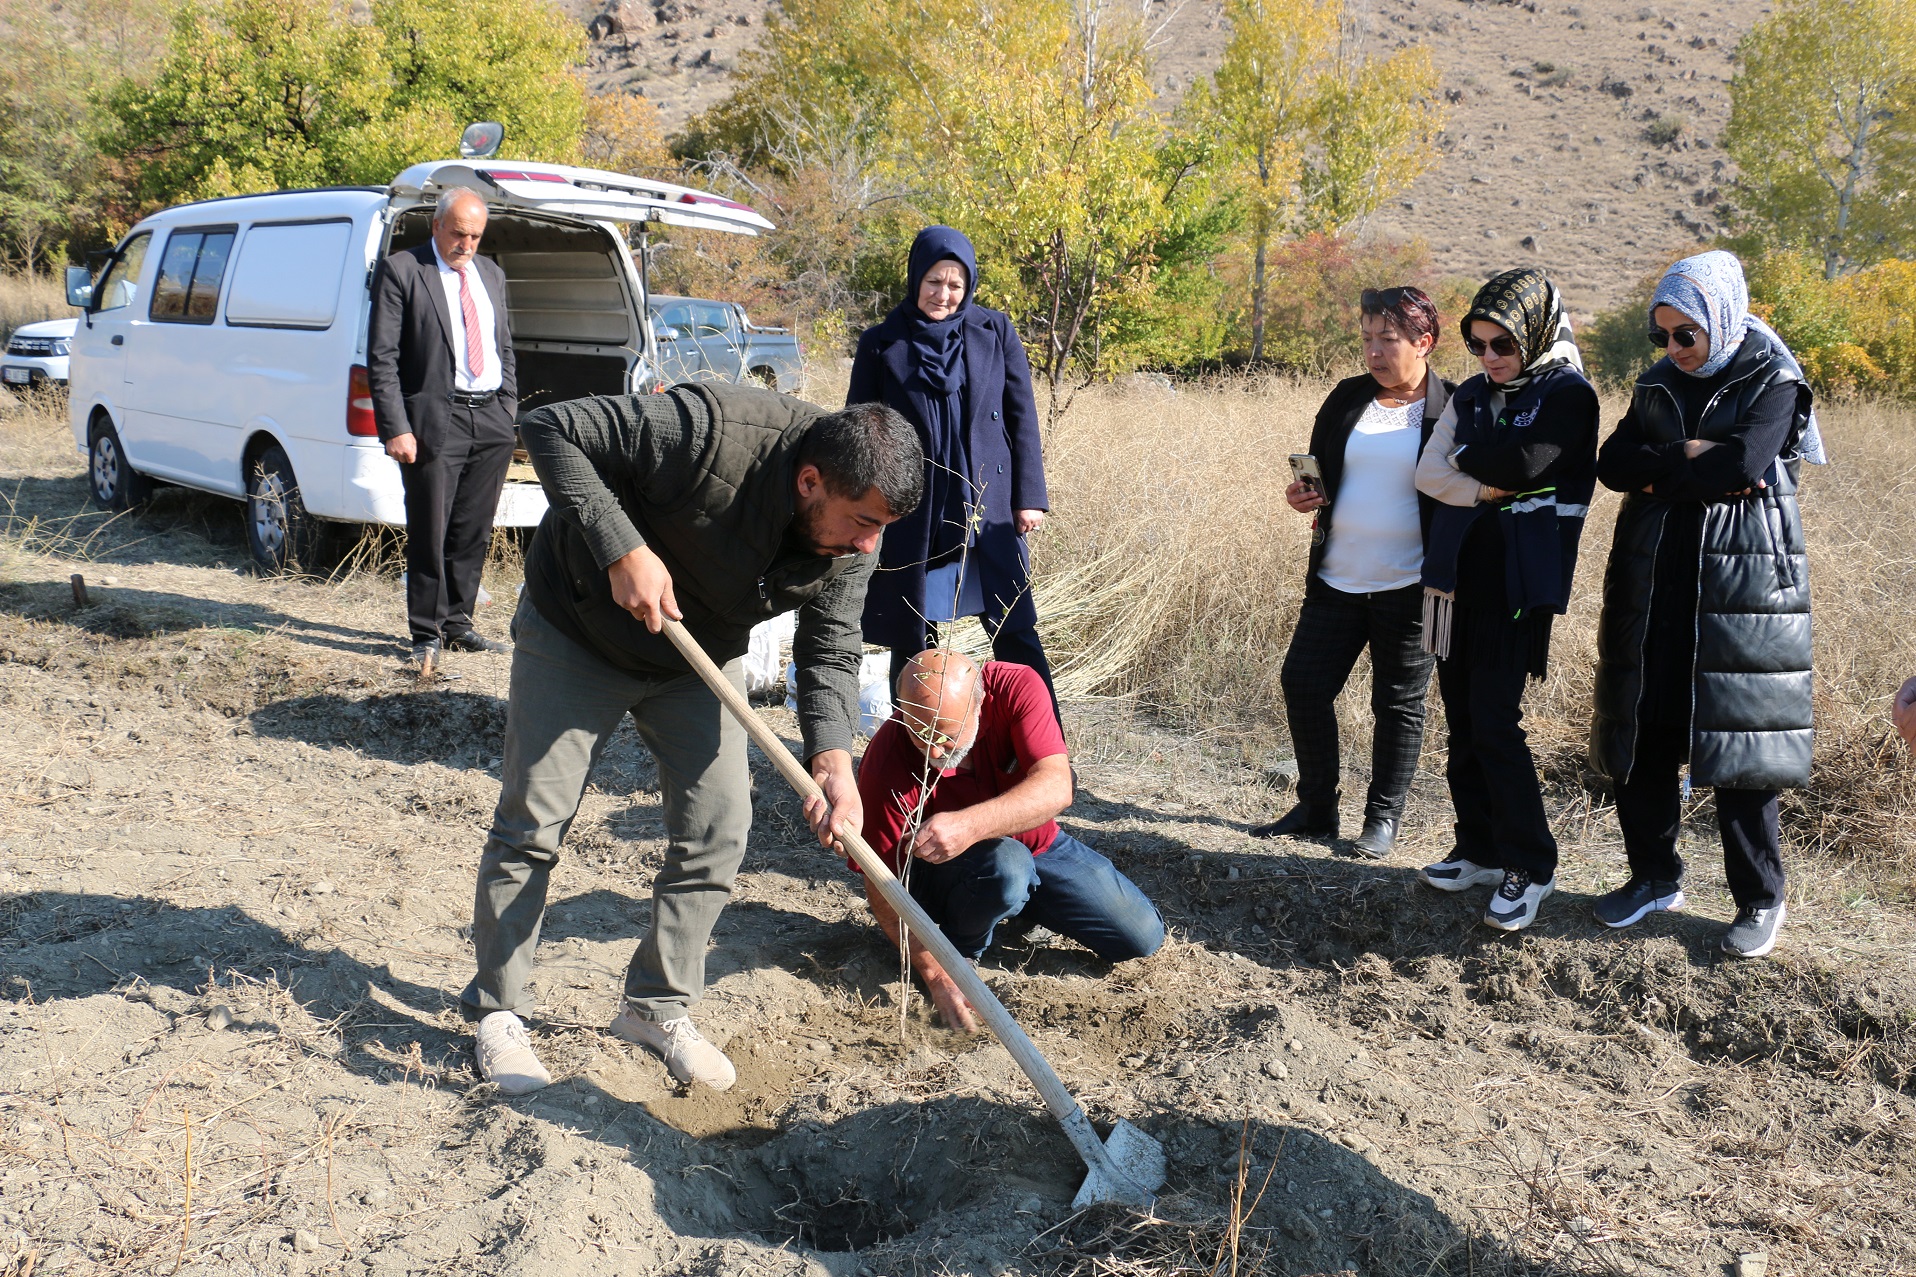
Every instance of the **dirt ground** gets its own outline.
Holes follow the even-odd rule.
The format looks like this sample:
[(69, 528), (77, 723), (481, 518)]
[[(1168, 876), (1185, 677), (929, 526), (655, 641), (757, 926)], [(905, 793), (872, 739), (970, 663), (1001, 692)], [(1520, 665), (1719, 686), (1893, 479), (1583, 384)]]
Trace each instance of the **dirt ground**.
[[(1001, 1046), (940, 1031), (915, 995), (901, 1015), (899, 969), (840, 864), (807, 843), (794, 801), (755, 755), (758, 817), (737, 895), (718, 925), (700, 1023), (738, 1062), (741, 1083), (726, 1095), (675, 1089), (659, 1061), (604, 1034), (663, 843), (654, 768), (629, 729), (610, 750), (572, 833), (541, 950), (534, 1032), (555, 1084), (514, 1100), (479, 1082), (454, 1000), (467, 975), (470, 877), (496, 793), (508, 657), (453, 659), (455, 679), (422, 687), (401, 669), (402, 598), (391, 565), (366, 564), (333, 580), (262, 579), (245, 570), (237, 505), (169, 490), (134, 516), (88, 511), (80, 459), (55, 417), (14, 409), (0, 424), (0, 1061), (0, 1273), (392, 1274), (1328, 1274), (1747, 1274), (1791, 1277), (1915, 1272), (1916, 989), (1907, 906), (1880, 903), (1834, 870), (1798, 864), (1789, 928), (1775, 961), (1732, 964), (1713, 945), (1730, 912), (1707, 835), (1691, 832), (1694, 907), (1609, 935), (1587, 908), (1622, 872), (1614, 820), (1580, 792), (1552, 795), (1566, 854), (1559, 890), (1532, 931), (1508, 937), (1475, 925), (1482, 903), (1420, 888), (1412, 870), (1447, 847), (1439, 741), (1430, 741), (1404, 847), (1387, 863), (1362, 862), (1334, 845), (1253, 842), (1244, 830), (1284, 807), (1284, 764), (1173, 735), (1111, 703), (1067, 706), (1081, 789), (1065, 826), (1118, 861), (1161, 905), (1174, 937), (1157, 956), (1112, 970), (1060, 939), (994, 950), (984, 973), (1098, 1122), (1124, 1116), (1165, 1142), (1171, 1175), (1154, 1215), (1069, 1209), (1082, 1169)], [(515, 593), (510, 552), (487, 580), (502, 601)], [(504, 601), (480, 625), (504, 634)], [(763, 710), (789, 741), (791, 717)]]

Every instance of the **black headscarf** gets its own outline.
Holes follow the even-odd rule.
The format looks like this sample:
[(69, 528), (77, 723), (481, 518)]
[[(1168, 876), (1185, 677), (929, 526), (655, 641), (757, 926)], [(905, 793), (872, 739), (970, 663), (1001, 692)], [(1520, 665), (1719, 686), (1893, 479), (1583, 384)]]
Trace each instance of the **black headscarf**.
[[(965, 235), (950, 226), (934, 225), (921, 230), (912, 243), (908, 261), (908, 279), (905, 297), (892, 314), (905, 322), (913, 370), (931, 398), (957, 394), (964, 385), (963, 341), (962, 334), (964, 316), (976, 289), (975, 250)], [(966, 290), (958, 308), (947, 318), (933, 322), (916, 307), (923, 279), (934, 266), (947, 259), (956, 261), (966, 273)]]
[[(918, 382), (924, 401), (923, 441), (928, 464), (925, 503), (930, 522), (929, 557), (933, 564), (949, 557), (972, 539), (971, 506), (977, 495), (970, 490), (970, 452), (966, 426), (964, 336), (965, 315), (976, 289), (976, 253), (967, 237), (950, 226), (932, 225), (918, 233), (909, 252), (907, 293), (890, 317), (904, 327), (913, 378)], [(945, 260), (955, 260), (966, 273), (966, 292), (957, 309), (945, 319), (932, 321), (918, 309), (917, 300), (923, 279), (934, 266)]]

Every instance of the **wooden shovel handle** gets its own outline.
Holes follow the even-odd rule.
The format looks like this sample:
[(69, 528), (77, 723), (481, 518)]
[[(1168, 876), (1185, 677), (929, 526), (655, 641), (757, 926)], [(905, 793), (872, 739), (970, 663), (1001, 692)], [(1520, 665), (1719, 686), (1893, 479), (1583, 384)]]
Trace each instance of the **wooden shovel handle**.
[[(841, 835), (843, 848), (927, 949), (934, 955), (1023, 1070), (1089, 1166), (1122, 1182), (1129, 1179), (1113, 1162), (1082, 1109), (1024, 1031), (890, 869), (857, 833)], [(678, 650), (802, 798), (824, 798), (818, 784), (707, 655), (680, 622), (666, 618), (663, 629)]]

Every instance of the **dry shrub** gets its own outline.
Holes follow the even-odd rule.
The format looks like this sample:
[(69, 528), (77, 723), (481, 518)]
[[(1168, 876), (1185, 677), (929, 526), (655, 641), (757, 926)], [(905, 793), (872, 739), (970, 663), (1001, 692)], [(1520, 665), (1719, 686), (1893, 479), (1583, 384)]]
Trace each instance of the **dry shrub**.
[[(1039, 611), (1060, 677), (1075, 691), (1138, 697), (1192, 725), (1268, 723), (1280, 708), (1277, 673), (1297, 609), (1310, 521), (1291, 512), (1281, 494), (1290, 481), (1287, 456), (1304, 448), (1326, 384), (1274, 378), (1219, 380), (1169, 391), (1141, 382), (1081, 394), (1046, 442), (1051, 499), (1058, 515), (1034, 540)], [(1058, 599), (1057, 581), (1085, 580), (1072, 598)]]
[(72, 316), (75, 312), (67, 305), (63, 281), (52, 275), (8, 273), (0, 273), (0, 341), (4, 341), (17, 328), (28, 323)]
[[(1172, 390), (1138, 382), (1084, 392), (1045, 442), (1054, 517), (1034, 539), (1039, 614), (1065, 694), (1132, 696), (1187, 728), (1282, 737), (1283, 707), (1278, 672), (1300, 601), (1310, 522), (1285, 505), (1289, 453), (1307, 449), (1310, 423), (1331, 383), (1280, 379), (1222, 379)], [(1879, 403), (1834, 406), (1822, 414), (1833, 465), (1804, 468), (1802, 499), (1814, 591), (1817, 747), (1813, 785), (1784, 799), (1790, 842), (1854, 860), (1884, 890), (1907, 888), (1908, 866), (1916, 863), (1908, 819), (1916, 810), (1916, 773), (1885, 719), (1887, 702), (1916, 662), (1916, 409)], [(1600, 491), (1587, 528), (1571, 607), (1553, 631), (1551, 674), (1527, 699), (1528, 725), (1546, 780), (1561, 793), (1573, 792), (1584, 772), (1602, 574), (1620, 497)], [(1613, 396), (1605, 404), (1606, 423), (1620, 418), (1625, 401)], [(1441, 741), (1440, 711), (1433, 700), (1432, 744)]]

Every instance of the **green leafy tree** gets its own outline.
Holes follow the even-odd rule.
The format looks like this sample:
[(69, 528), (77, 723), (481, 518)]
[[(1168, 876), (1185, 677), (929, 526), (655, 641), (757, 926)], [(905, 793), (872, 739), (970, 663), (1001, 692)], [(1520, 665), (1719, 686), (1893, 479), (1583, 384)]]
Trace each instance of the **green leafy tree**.
[(1250, 276), (1251, 358), (1265, 358), (1270, 253), (1277, 238), (1314, 233), (1335, 236), (1349, 229), (1415, 180), (1435, 159), (1435, 139), (1443, 121), (1435, 71), (1426, 52), (1409, 48), (1379, 59), (1364, 55), (1344, 27), (1343, 0), (1227, 0), (1225, 11), (1234, 32), (1211, 83), (1197, 88), (1186, 109), (1187, 118), (1220, 138), (1233, 184), (1246, 206), (1252, 257)]
[(506, 127), (501, 156), (552, 162), (578, 162), (587, 102), (575, 68), (585, 57), (585, 31), (553, 5), (533, 0), (373, 0), (372, 17), (380, 38), (396, 116), (433, 129), (414, 159), (447, 155), (464, 126), (476, 120), (497, 120)]
[(1752, 29), (1739, 46), (1742, 68), (1732, 83), (1732, 117), (1723, 144), (1739, 165), (1738, 196), (1750, 227), (1766, 245), (1807, 247), (1817, 253), (1826, 279), (1874, 261), (1916, 253), (1916, 31), (1907, 0), (1787, 0), (1775, 14)]
[(576, 160), (584, 117), (583, 89), (567, 68), (580, 52), (582, 38), (536, 0), (479, 0), (443, 9), (415, 0), (381, 0), (365, 22), (345, 0), (204, 0), (182, 6), (174, 22), (169, 51), (151, 76), (124, 78), (106, 95), (105, 151), (129, 162), (135, 196), (146, 204), (331, 183), (383, 183), (410, 163), (451, 153), (462, 125), (474, 119), (498, 119), (507, 126), (506, 153), (525, 158)]
[[(788, 209), (784, 223), (811, 229), (782, 236), (791, 265), (855, 255), (849, 275), (866, 295), (898, 296), (907, 241), (926, 222), (944, 221), (966, 230), (980, 251), (980, 299), (1013, 315), (1057, 413), (1069, 402), (1070, 385), (1165, 356), (1166, 281), (1178, 280), (1176, 310), (1195, 304), (1207, 281), (1199, 267), (1215, 250), (1225, 215), (1209, 184), (1209, 144), (1169, 127), (1154, 111), (1141, 6), (1118, 0), (865, 0), (790, 0), (743, 66), (732, 97), (696, 124), (684, 145), (704, 164), (773, 171), (759, 189), (835, 200), (830, 218)], [(848, 219), (861, 230), (844, 238)]]
[(94, 146), (99, 114), (94, 91), (102, 76), (123, 75), (149, 65), (163, 47), (170, 6), (150, 0), (67, 0), (61, 5), (0, 4), (0, 44), (8, 53), (0, 62), (0, 259), (29, 270), (55, 266), (67, 256), (71, 245), (109, 236), (127, 219), (114, 172)]

